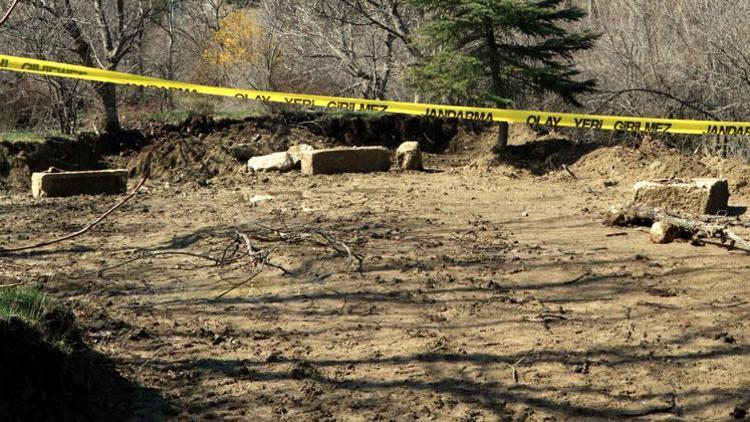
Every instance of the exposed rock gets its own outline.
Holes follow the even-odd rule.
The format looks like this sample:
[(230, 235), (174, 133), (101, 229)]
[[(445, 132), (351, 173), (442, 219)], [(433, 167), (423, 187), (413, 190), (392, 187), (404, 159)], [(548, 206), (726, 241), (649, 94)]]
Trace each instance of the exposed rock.
[(292, 158), (295, 168), (299, 168), (301, 165), (302, 157), (305, 152), (309, 152), (314, 150), (313, 146), (306, 144), (298, 144), (300, 145), (295, 145), (291, 147), (287, 151)]
[(46, 197), (58, 197), (80, 195), (119, 194), (124, 193), (127, 188), (128, 171), (123, 169), (115, 170), (68, 172), (63, 172), (58, 169), (51, 169), (50, 172), (32, 173), (32, 193), (35, 198)]
[(635, 203), (645, 205), (686, 212), (694, 214), (716, 214), (720, 211), (728, 208), (729, 191), (727, 179), (693, 179), (692, 181), (676, 180), (641, 181), (634, 185), (635, 193)]
[(423, 166), (422, 153), (418, 142), (405, 142), (400, 145), (396, 153), (396, 159), (399, 166), (402, 170), (416, 170), (420, 171), (424, 169)]
[(264, 171), (279, 171), (281, 172), (290, 170), (294, 168), (294, 162), (292, 156), (286, 152), (280, 152), (262, 156), (258, 156), (251, 158), (248, 162), (248, 166), (249, 170), (257, 172)]
[(651, 242), (658, 244), (667, 244), (672, 242), (678, 234), (679, 230), (678, 228), (665, 222), (661, 221), (656, 221), (651, 227), (650, 232)]
[(257, 195), (257, 194), (247, 200), (247, 201), (252, 204), (257, 204), (257, 203), (269, 201), (274, 199), (274, 197), (269, 195)]
[(364, 173), (380, 171), (389, 171), (391, 164), (390, 152), (387, 148), (381, 147), (360, 147), (358, 148), (338, 148), (308, 151), (303, 154), (302, 165), (302, 173), (308, 175), (350, 173)]

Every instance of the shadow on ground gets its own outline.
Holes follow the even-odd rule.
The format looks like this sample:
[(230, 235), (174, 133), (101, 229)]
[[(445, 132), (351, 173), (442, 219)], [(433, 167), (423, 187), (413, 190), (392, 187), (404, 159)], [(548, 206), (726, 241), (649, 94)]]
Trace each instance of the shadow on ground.
[(550, 139), (543, 139), (518, 145), (509, 145), (505, 151), (498, 155), (498, 160), (518, 168), (530, 170), (534, 175), (542, 175), (548, 172), (558, 170), (564, 165), (569, 167), (585, 155), (602, 146), (594, 143), (576, 143), (566, 139), (558, 138)]
[(67, 350), (48, 341), (36, 330), (17, 318), (0, 321), (0, 344), (4, 345), (0, 350), (0, 378), (2, 382), (0, 397), (0, 413), (5, 421), (58, 420), (163, 420), (172, 412), (170, 404), (154, 390), (142, 387), (127, 380), (119, 374), (110, 360), (89, 348), (77, 337), (72, 350)]

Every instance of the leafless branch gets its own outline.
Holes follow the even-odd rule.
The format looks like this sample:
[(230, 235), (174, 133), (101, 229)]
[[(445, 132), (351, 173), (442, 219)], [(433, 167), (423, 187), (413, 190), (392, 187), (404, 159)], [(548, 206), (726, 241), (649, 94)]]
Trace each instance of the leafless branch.
[(7, 22), (15, 8), (18, 4), (20, 0), (14, 0), (7, 11), (6, 12), (2, 19), (0, 19), (0, 26), (2, 26)]

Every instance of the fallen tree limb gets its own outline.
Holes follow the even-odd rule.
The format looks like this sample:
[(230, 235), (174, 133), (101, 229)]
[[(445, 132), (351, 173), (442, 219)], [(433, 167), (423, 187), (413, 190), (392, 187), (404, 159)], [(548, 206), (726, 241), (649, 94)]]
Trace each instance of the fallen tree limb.
[[(730, 249), (740, 249), (750, 252), (750, 243), (729, 230), (726, 225), (706, 222), (699, 217), (655, 207), (630, 203), (622, 207), (611, 207), (605, 215), (605, 222), (613, 226), (626, 226), (630, 225), (643, 226), (652, 226), (652, 240), (658, 243), (653, 237), (656, 228), (667, 237), (663, 243), (667, 243), (675, 236), (686, 237), (698, 242), (703, 240), (714, 239), (718, 240), (720, 244)], [(670, 228), (675, 229), (668, 234)]]
[(0, 20), (0, 26), (3, 26), (8, 20), (13, 12), (15, 8), (18, 4), (20, 0), (14, 0), (12, 4), (11, 4), (9, 8), (4, 15)]
[(69, 240), (84, 234), (100, 223), (111, 214), (122, 206), (135, 196), (147, 180), (148, 176), (145, 176), (132, 192), (122, 200), (107, 211), (94, 221), (79, 231), (48, 241), (41, 242), (36, 244), (26, 246), (7, 249), (0, 247), (0, 255), (10, 253), (36, 249), (58, 243)]

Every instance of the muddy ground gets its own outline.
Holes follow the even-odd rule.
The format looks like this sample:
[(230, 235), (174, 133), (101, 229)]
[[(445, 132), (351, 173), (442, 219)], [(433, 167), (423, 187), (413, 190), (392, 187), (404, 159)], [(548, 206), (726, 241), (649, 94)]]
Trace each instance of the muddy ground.
[[(647, 141), (635, 149), (620, 147), (571, 147), (548, 158), (534, 156), (545, 144), (517, 146), (518, 156), (500, 163), (486, 155), (492, 135), (465, 136), (451, 148), (456, 152), (426, 157), (430, 171), (308, 177), (296, 173), (245, 175), (197, 181), (151, 180), (136, 198), (84, 237), (45, 249), (0, 257), (0, 285), (20, 281), (39, 286), (66, 300), (81, 321), (84, 339), (96, 351), (112, 359), (123, 376), (160, 396), (134, 397), (121, 413), (125, 419), (244, 420), (606, 420), (637, 417), (650, 420), (727, 419), (742, 415), (750, 405), (750, 287), (750, 257), (743, 252), (686, 243), (653, 245), (644, 229), (604, 227), (599, 212), (630, 199), (632, 182), (645, 177), (723, 175), (731, 179), (735, 212), (750, 202), (750, 166), (720, 160), (685, 157)], [(77, 230), (111, 206), (115, 198), (89, 197), (35, 200), (23, 191), (0, 192), (0, 246), (15, 246)], [(145, 251), (202, 254), (221, 249), (234, 231), (253, 232), (258, 224), (270, 227), (313, 227), (343, 241), (364, 258), (363, 269), (323, 245), (282, 243), (253, 237), (252, 244), (271, 253), (269, 259), (289, 272), (268, 266), (257, 278), (217, 299), (234, 282), (251, 273), (253, 267), (220, 268), (192, 255), (154, 255), (140, 260)], [(252, 202), (254, 195), (272, 195), (272, 200)], [(567, 162), (576, 178), (558, 167)]]

